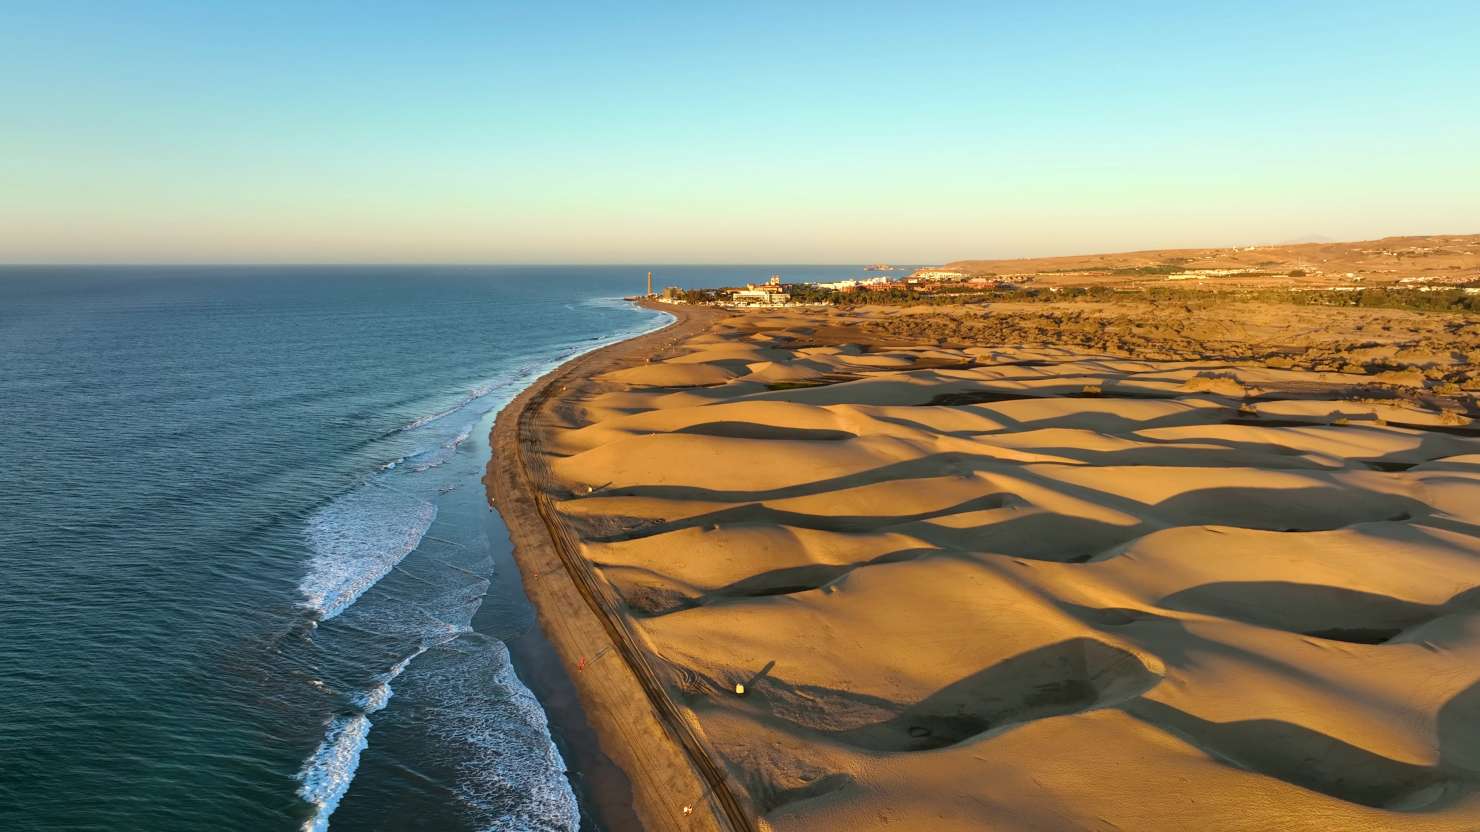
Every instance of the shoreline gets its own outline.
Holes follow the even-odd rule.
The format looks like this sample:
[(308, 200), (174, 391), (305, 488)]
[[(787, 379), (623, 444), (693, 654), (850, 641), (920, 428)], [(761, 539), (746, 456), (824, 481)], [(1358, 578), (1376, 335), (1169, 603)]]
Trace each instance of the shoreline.
[(614, 830), (649, 828), (704, 830), (747, 830), (753, 828), (733, 783), (656, 681), (640, 644), (547, 505), (546, 488), (551, 480), (537, 455), (542, 446), (539, 419), (548, 417), (548, 407), (569, 400), (567, 390), (615, 367), (636, 363), (704, 330), (722, 312), (638, 302), (676, 317), (669, 325), (577, 356), (533, 382), (499, 413), (490, 437), (491, 456), (483, 479), (491, 507), (504, 518), (526, 595), (535, 611), (541, 634), (516, 651), (528, 657), (551, 650), (560, 660), (559, 669), (546, 667), (532, 683), (541, 689), (541, 701), (561, 728), (569, 765), (583, 778), (580, 797), (601, 827)]

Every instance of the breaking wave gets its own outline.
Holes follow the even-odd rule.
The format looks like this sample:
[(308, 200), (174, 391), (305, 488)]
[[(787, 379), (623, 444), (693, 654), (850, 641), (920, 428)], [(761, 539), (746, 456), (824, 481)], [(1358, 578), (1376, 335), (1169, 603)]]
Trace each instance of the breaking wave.
[(299, 588), (305, 598), (304, 604), (316, 612), (321, 620), (333, 619), (394, 568), (402, 559), (416, 548), (436, 517), (436, 505), (428, 501), (373, 482), (337, 498), (312, 516), (308, 521), (307, 536), (312, 555)]
[(462, 399), (452, 406), (437, 412), (417, 418), (399, 428), (400, 433), (415, 430), (452, 414), (464, 408), (469, 404), (488, 395), (500, 387), (499, 383), (494, 382), (481, 385), (471, 388)]
[(390, 684), (403, 672), (413, 659), (425, 652), (427, 648), (422, 648), (396, 664), (371, 688), (350, 696), (350, 703), (357, 709), (356, 713), (333, 717), (326, 727), (325, 738), (306, 762), (298, 777), (301, 783), (298, 794), (315, 808), (314, 814), (304, 825), (305, 832), (324, 832), (328, 827), (328, 821), (353, 780), (362, 753), (368, 746), (368, 736), (372, 724), (368, 716), (384, 709), (394, 694)]
[(483, 829), (499, 832), (575, 832), (580, 822), (578, 805), (565, 770), (565, 763), (550, 735), (547, 719), (540, 703), (516, 675), (504, 643), (471, 633), (439, 648), (418, 673), (414, 695), (439, 749), (456, 766), (457, 776), (454, 792), (470, 817)]
[(368, 746), (367, 738), (370, 727), (368, 716), (363, 713), (336, 717), (327, 726), (325, 738), (298, 776), (302, 784), (297, 794), (315, 807), (314, 815), (303, 825), (304, 832), (324, 832), (328, 827), (328, 819), (349, 787), (359, 764), (360, 753)]
[[(576, 799), (540, 703), (516, 675), (504, 643), (473, 631), (470, 625), (488, 587), (488, 580), (455, 558), (444, 563), (447, 547), (465, 544), (427, 536), (438, 516), (438, 502), (465, 477), (479, 474), (453, 462), (483, 418), (515, 397), (528, 383), (572, 357), (660, 326), (661, 317), (650, 317), (635, 326), (524, 357), (529, 362), (511, 368), (496, 381), (473, 386), (453, 404), (410, 421), (380, 438), (389, 458), (361, 484), (329, 502), (308, 518), (304, 533), (311, 554), (298, 591), (318, 623), (333, 620), (353, 608), (343, 627), (329, 628), (312, 639), (338, 658), (337, 638), (369, 638), (380, 644), (398, 644), (403, 657), (385, 672), (369, 677), (352, 670), (339, 712), (326, 721), (322, 740), (298, 772), (299, 794), (313, 808), (304, 830), (324, 832), (355, 776), (369, 741), (373, 716), (387, 708), (393, 697), (405, 697), (430, 736), (439, 764), (457, 772), (452, 791), (464, 814), (483, 830), (573, 832), (581, 824)], [(411, 584), (395, 585), (356, 603), (429, 539), (442, 554), (414, 559), (403, 567)], [(631, 308), (620, 298), (598, 298), (590, 305)], [(399, 706), (375, 721), (404, 718)], [(401, 677), (415, 659), (415, 671)]]

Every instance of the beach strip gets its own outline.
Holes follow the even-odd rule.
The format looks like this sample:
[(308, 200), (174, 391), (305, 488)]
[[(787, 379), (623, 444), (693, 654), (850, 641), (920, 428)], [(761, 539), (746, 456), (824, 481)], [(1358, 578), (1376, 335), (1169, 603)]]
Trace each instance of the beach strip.
[(667, 697), (605, 583), (596, 577), (546, 497), (551, 481), (541, 450), (541, 438), (559, 404), (595, 375), (640, 362), (705, 329), (716, 312), (682, 307), (657, 307), (677, 317), (668, 327), (576, 357), (535, 382), (499, 414), (491, 438), (492, 455), (485, 480), (491, 504), (504, 518), (528, 596), (537, 613), (539, 625), (576, 689), (584, 719), (592, 727), (600, 754), (611, 760), (623, 777), (604, 776), (584, 789), (587, 805), (606, 829), (748, 830), (753, 828), (735, 787), (704, 746), (691, 717), (678, 710)]

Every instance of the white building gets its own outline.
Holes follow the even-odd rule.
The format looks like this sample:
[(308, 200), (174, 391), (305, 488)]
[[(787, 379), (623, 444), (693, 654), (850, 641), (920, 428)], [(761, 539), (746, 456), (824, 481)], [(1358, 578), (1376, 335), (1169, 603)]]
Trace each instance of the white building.
[(730, 294), (730, 301), (735, 304), (746, 305), (782, 305), (788, 300), (787, 296), (783, 293), (779, 294), (758, 290), (748, 289), (744, 290), (736, 290)]
[(885, 284), (890, 280), (886, 275), (872, 278), (854, 279), (848, 279), (832, 282), (812, 284), (818, 288), (829, 290), (842, 291), (862, 287)]

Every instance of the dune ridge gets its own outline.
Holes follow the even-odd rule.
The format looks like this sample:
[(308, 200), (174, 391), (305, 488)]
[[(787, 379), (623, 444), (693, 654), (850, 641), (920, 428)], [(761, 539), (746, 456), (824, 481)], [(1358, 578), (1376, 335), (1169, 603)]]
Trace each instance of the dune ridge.
[(856, 312), (732, 314), (643, 363), (598, 375), (564, 393), (540, 435), (550, 496), (588, 561), (620, 603), (673, 699), (690, 717), (765, 829), (1475, 830), (1480, 824), (1480, 431), (1469, 416), (1361, 375), (1216, 359), (1155, 360), (1090, 348), (883, 338)]

